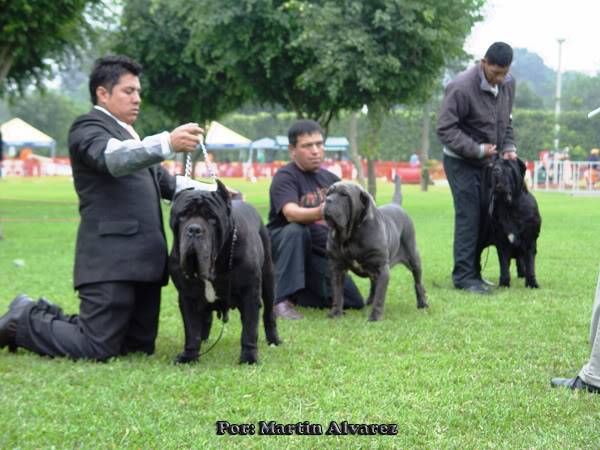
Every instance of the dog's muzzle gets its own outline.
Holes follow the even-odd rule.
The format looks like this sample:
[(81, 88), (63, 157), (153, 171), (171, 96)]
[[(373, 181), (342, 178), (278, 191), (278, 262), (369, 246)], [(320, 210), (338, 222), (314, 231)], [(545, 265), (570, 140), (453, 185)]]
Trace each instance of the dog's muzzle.
[(186, 278), (200, 278), (206, 280), (214, 280), (215, 276), (214, 263), (212, 255), (211, 247), (208, 243), (210, 237), (205, 229), (200, 224), (190, 224), (183, 230), (181, 238), (180, 255), (180, 265), (183, 273)]

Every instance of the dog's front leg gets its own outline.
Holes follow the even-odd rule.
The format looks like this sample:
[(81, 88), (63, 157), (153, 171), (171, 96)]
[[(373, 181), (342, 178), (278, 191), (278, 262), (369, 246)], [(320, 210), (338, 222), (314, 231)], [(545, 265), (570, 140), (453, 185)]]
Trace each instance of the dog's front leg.
[(373, 305), (371, 313), (368, 319), (370, 321), (378, 321), (382, 319), (383, 315), (383, 308), (389, 282), (389, 265), (387, 263), (381, 267), (377, 276), (376, 276), (373, 300)]
[(179, 295), (179, 306), (184, 325), (185, 340), (184, 351), (176, 357), (175, 362), (179, 364), (184, 363), (189, 363), (198, 361), (203, 330), (206, 320), (205, 314), (213, 314), (208, 311), (201, 311), (199, 307), (203, 300)]
[(242, 326), (240, 364), (246, 363), (250, 364), (254, 364), (258, 362), (258, 349), (257, 345), (258, 339), (258, 333), (260, 310), (260, 293), (258, 289), (253, 288), (248, 290), (249, 292), (243, 293), (240, 303), (240, 311)]
[(332, 318), (341, 317), (343, 314), (343, 280), (346, 272), (340, 268), (333, 265), (330, 267), (331, 279), (332, 307), (328, 313), (328, 317)]
[(509, 245), (499, 244), (501, 245), (497, 245), (497, 251), (499, 262), (500, 267), (500, 271), (499, 286), (506, 287), (510, 287), (510, 267), (511, 253), (511, 249)]

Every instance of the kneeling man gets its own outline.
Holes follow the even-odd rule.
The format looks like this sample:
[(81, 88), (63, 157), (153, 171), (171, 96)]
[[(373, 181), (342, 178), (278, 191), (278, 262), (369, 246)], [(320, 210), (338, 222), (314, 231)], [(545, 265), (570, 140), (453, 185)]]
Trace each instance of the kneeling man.
[[(324, 156), (324, 146), (323, 131), (317, 122), (310, 120), (302, 120), (295, 123), (288, 131), (289, 147), (291, 162), (277, 171), (270, 188), (270, 206), (268, 228), (272, 243), (272, 250), (276, 274), (276, 297), (274, 312), (277, 316), (286, 319), (300, 319), (304, 316), (295, 309), (295, 305), (318, 307), (331, 307), (331, 297), (328, 264), (326, 256), (326, 245), (328, 228), (323, 219), (323, 209), (327, 188), (340, 179), (334, 174), (321, 168)], [(350, 278), (346, 276), (344, 283), (344, 307), (362, 308), (364, 303), (360, 293)]]

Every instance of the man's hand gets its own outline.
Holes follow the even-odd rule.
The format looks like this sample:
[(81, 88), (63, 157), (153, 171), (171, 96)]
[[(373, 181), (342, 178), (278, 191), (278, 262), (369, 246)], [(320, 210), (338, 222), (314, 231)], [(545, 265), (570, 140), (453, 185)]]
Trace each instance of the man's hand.
[(484, 157), (488, 157), (497, 154), (496, 145), (485, 143), (487, 144), (483, 144), (484, 152)]
[(516, 160), (517, 158), (517, 152), (513, 150), (509, 150), (511, 151), (504, 151), (502, 154), (502, 158), (506, 160)]
[(200, 135), (205, 131), (195, 123), (188, 123), (175, 128), (170, 134), (170, 139), (171, 149), (175, 152), (191, 152), (195, 150), (200, 140)]

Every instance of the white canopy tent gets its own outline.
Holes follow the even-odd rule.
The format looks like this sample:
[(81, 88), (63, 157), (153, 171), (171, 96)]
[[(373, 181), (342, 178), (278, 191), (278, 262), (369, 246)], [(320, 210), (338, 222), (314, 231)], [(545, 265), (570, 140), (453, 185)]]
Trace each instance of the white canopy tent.
[(249, 149), (251, 142), (251, 140), (241, 135), (219, 123), (216, 121), (212, 121), (209, 127), (205, 142), (208, 150), (216, 150), (245, 149)]
[(7, 147), (42, 147), (49, 148), (51, 157), (55, 156), (56, 141), (52, 138), (19, 118), (14, 118), (0, 125), (0, 130), (2, 134), (2, 140)]

